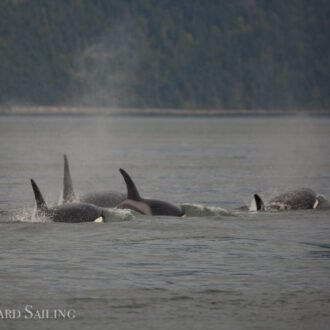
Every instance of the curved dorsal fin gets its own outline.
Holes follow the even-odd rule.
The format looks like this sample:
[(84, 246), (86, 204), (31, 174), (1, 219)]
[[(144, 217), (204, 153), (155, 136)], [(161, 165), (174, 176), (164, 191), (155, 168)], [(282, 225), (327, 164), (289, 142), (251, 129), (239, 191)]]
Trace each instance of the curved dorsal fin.
[(63, 188), (63, 204), (69, 203), (76, 199), (75, 194), (73, 188), (72, 180), (71, 178), (68, 160), (66, 155), (64, 153), (64, 169)]
[(121, 173), (125, 181), (127, 188), (127, 199), (135, 200), (137, 201), (141, 200), (141, 198), (137, 189), (134, 182), (133, 181), (126, 171), (122, 169), (120, 169), (120, 173)]
[(258, 194), (254, 194), (255, 204), (256, 202), (256, 207), (257, 211), (264, 210), (264, 203), (260, 196)]
[(35, 197), (37, 208), (38, 211), (43, 212), (43, 213), (47, 211), (48, 208), (38, 187), (33, 179), (31, 179), (31, 182)]

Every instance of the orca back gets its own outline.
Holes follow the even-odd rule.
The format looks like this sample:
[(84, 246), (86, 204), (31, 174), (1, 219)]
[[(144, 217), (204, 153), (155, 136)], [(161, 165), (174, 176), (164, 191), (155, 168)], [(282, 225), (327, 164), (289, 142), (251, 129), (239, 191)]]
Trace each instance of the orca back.
[(307, 188), (301, 188), (303, 189), (298, 189), (286, 192), (286, 193), (281, 194), (270, 200), (268, 204), (270, 205), (275, 204), (281, 204), (286, 205), (292, 209), (312, 209), (314, 206), (317, 199), (316, 193), (312, 190)]

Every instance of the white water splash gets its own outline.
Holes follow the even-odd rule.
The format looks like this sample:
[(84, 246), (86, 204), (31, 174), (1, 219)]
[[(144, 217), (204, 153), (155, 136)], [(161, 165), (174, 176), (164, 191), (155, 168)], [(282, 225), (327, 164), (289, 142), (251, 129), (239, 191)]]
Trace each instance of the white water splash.
[(197, 217), (218, 216), (229, 216), (234, 214), (225, 209), (220, 207), (210, 206), (206, 206), (199, 204), (182, 204), (180, 205), (179, 205), (187, 217)]
[(35, 214), (36, 209), (32, 209), (26, 207), (22, 209), (17, 211), (13, 214), (12, 220), (15, 221), (25, 222), (36, 223), (47, 223), (52, 221), (49, 218), (45, 217), (36, 217)]
[(137, 213), (134, 211), (127, 209), (108, 208), (103, 210), (103, 218), (105, 223), (110, 222), (115, 222), (128, 221), (136, 219)]

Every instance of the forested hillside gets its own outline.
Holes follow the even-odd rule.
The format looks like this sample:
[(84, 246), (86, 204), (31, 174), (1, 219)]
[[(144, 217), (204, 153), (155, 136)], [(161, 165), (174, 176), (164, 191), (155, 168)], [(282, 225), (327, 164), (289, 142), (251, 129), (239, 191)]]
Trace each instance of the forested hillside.
[(324, 0), (102, 0), (0, 0), (0, 104), (82, 105), (103, 106), (206, 109), (330, 109), (330, 54), (329, 50), (330, 12), (330, 1)]

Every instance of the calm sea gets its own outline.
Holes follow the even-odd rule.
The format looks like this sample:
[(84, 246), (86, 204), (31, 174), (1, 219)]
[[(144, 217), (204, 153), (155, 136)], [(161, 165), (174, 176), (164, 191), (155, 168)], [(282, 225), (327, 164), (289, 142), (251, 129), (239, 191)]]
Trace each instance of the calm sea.
[[(247, 212), (253, 193), (259, 193), (266, 201), (277, 194), (292, 188), (309, 187), (330, 199), (330, 117), (272, 117), (198, 118), (51, 116), (0, 116), (0, 329), (7, 329), (149, 329), (330, 329), (330, 210), (305, 210), (286, 212)], [(67, 224), (37, 222), (33, 217), (34, 198), (29, 180), (34, 177), (49, 206), (58, 203), (62, 186), (64, 153), (68, 154), (75, 191), (79, 193), (111, 189), (125, 192), (124, 182), (118, 170), (121, 166), (132, 176), (142, 196), (165, 200), (183, 206), (188, 215), (184, 218), (142, 216), (129, 211), (109, 211), (107, 223)]]

